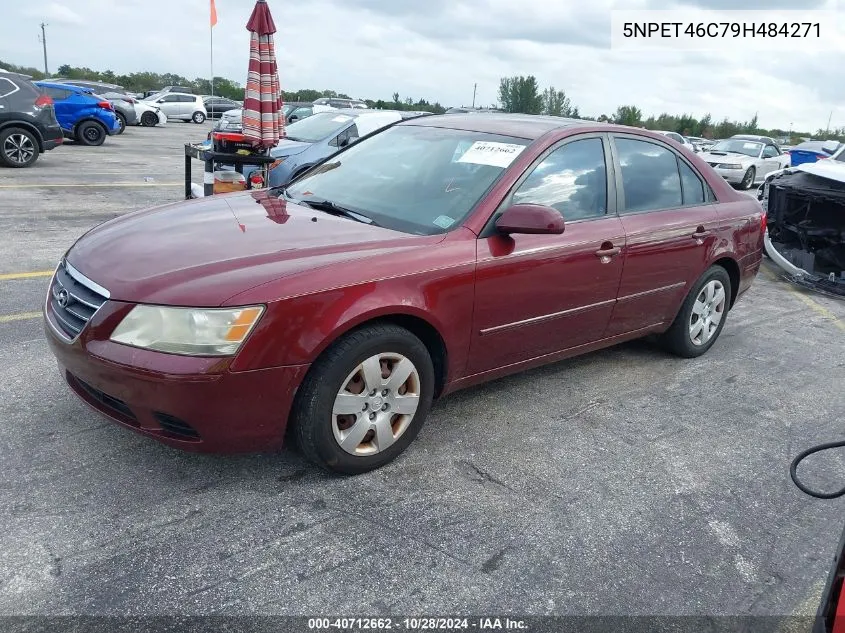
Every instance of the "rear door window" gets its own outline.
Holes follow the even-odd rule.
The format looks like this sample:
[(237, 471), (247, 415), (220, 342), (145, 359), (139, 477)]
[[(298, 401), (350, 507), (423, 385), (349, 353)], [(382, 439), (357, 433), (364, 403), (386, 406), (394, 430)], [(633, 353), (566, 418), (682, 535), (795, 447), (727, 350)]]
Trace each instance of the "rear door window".
[(629, 213), (676, 208), (684, 205), (677, 157), (673, 152), (662, 146), (652, 142), (621, 137), (615, 137), (615, 144), (620, 162), (625, 204), (624, 212)]

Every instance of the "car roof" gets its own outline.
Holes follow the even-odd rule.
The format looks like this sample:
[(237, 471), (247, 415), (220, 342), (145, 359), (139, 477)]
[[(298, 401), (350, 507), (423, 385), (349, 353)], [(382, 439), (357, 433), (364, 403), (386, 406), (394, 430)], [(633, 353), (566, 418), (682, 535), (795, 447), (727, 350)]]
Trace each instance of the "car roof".
[(72, 84), (66, 84), (61, 82), (45, 81), (42, 80), (34, 82), (37, 86), (71, 90), (71, 91), (87, 94), (93, 93), (93, 88), (77, 86)]
[(602, 125), (594, 121), (574, 119), (545, 115), (535, 115), (500, 113), (491, 113), (482, 117), (472, 114), (457, 113), (419, 117), (405, 121), (398, 125), (406, 125), (449, 128), (453, 129), (510, 136), (534, 140), (553, 130), (568, 127)]
[(761, 142), (765, 143), (767, 142), (775, 144), (774, 140), (770, 137), (759, 135), (742, 134), (733, 135), (733, 136), (729, 138), (736, 139), (747, 140)]
[(79, 84), (106, 87), (111, 89), (124, 90), (124, 87), (119, 85), (110, 83), (93, 80), (54, 77), (49, 80), (58, 83), (74, 85)]

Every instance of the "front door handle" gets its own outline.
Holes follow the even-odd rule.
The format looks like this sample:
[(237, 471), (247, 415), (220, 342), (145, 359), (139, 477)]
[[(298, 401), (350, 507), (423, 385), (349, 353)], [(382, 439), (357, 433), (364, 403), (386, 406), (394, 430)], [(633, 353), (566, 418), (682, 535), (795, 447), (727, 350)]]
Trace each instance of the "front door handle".
[(608, 263), (617, 255), (621, 252), (621, 247), (614, 247), (613, 242), (607, 241), (602, 243), (600, 248), (594, 254), (599, 257), (602, 263)]

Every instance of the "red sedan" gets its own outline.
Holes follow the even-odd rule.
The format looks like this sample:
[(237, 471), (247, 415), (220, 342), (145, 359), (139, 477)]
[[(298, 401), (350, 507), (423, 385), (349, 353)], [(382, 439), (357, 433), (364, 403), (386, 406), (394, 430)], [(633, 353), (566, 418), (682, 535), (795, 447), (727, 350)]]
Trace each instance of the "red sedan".
[(461, 114), (413, 119), (363, 139), (326, 160), (285, 189), (217, 196), (128, 214), (99, 226), (78, 239), (58, 266), (45, 303), (46, 334), (66, 381), (80, 398), (111, 419), (152, 438), (188, 450), (228, 452), (279, 449), (289, 427), (304, 453), (318, 465), (342, 473), (359, 473), (379, 467), (398, 456), (419, 432), (435, 397), (502, 376), (654, 333), (672, 353), (696, 358), (714, 345), (737, 298), (750, 287), (761, 263), (765, 219), (758, 201), (736, 192), (703, 161), (664, 136), (638, 129), (542, 116)]

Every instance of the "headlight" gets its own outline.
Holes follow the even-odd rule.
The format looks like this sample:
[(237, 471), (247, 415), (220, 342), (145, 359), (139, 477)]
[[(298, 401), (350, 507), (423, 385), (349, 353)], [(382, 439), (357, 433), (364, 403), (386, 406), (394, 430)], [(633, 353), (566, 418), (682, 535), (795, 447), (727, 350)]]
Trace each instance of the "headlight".
[(186, 308), (137, 305), (123, 319), (111, 335), (111, 341), (141, 348), (176, 354), (195, 356), (229, 356), (234, 355), (260, 318), (264, 306), (256, 306), (228, 309)]
[(727, 169), (734, 169), (739, 170), (744, 168), (741, 164), (737, 164), (723, 163), (725, 164), (721, 164), (717, 165), (718, 168)]
[(268, 169), (271, 170), (277, 167), (285, 161), (287, 157), (280, 157), (282, 158), (278, 158), (272, 163), (268, 166)]

